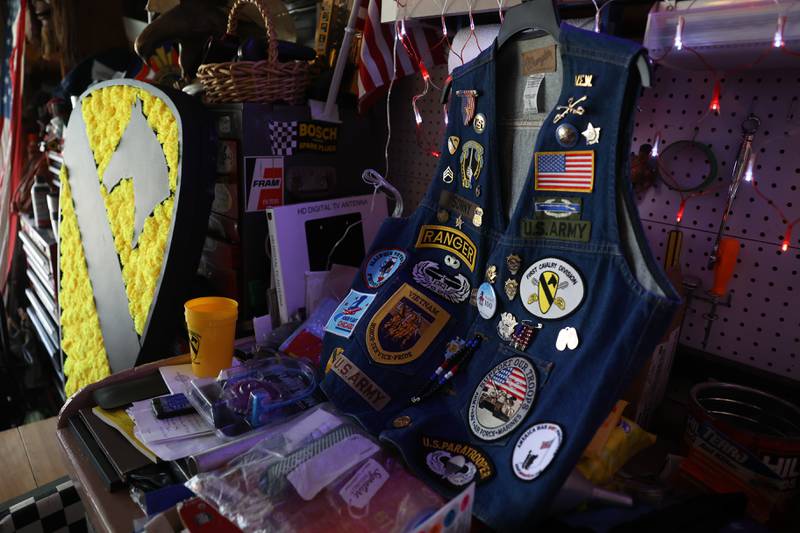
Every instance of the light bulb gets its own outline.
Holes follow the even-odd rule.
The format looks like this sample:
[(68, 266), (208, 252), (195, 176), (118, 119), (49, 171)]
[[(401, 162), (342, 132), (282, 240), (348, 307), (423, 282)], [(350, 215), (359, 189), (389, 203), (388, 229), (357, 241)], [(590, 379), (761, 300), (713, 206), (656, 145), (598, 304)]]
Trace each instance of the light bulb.
[(746, 171), (745, 170), (744, 180), (747, 182), (753, 182), (753, 170), (754, 166), (755, 154), (752, 154), (747, 164)]
[(660, 134), (656, 134), (652, 148), (650, 153), (651, 157), (656, 158), (658, 157), (659, 153)]
[(683, 49), (683, 44), (682, 37), (685, 20), (683, 16), (680, 16), (677, 23), (674, 41), (674, 48), (679, 51)]
[(682, 219), (684, 213), (686, 200), (682, 199), (680, 203), (678, 212), (676, 218), (676, 223), (680, 223)]
[(788, 249), (790, 245), (791, 239), (792, 225), (791, 224), (787, 226), (783, 241), (782, 240), (781, 251), (785, 253)]
[(715, 82), (714, 86), (711, 100), (708, 108), (716, 114), (719, 115), (721, 107), (720, 102), (721, 84), (718, 78)]
[(783, 36), (787, 17), (784, 15), (780, 15), (778, 18), (776, 30), (774, 36), (773, 43), (773, 47), (778, 48), (782, 48), (785, 44)]

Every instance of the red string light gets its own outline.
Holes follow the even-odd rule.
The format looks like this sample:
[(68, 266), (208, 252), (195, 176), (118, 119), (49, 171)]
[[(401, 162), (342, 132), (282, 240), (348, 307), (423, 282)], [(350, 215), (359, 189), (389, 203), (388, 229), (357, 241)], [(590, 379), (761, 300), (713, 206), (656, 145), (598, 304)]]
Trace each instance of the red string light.
[[(673, 46), (659, 58), (649, 57), (653, 63), (660, 63), (672, 52), (685, 50), (695, 55), (707, 71), (713, 75), (713, 88), (707, 112), (695, 123), (698, 124), (711, 113), (719, 115), (721, 108), (721, 80), (717, 72), (699, 52), (683, 43), (683, 34), (685, 22), (684, 17), (679, 17), (677, 22)], [(786, 15), (780, 15), (777, 21), (776, 30), (771, 41), (771, 45), (760, 53), (752, 62), (738, 65), (726, 71), (730, 73), (752, 69), (774, 51), (794, 57), (800, 57), (800, 52), (791, 50), (785, 47), (784, 32), (787, 20)], [(785, 253), (791, 247), (791, 238), (794, 225), (800, 222), (800, 217), (790, 222), (781, 209), (776, 205), (774, 201), (761, 192), (753, 175), (755, 156), (753, 154), (748, 162), (744, 180), (751, 183), (756, 194), (777, 212), (786, 228), (780, 247), (781, 253)], [(676, 223), (680, 223), (683, 217), (687, 201), (696, 196), (701, 196), (722, 188), (714, 187), (700, 193), (694, 193), (687, 195), (679, 192), (681, 199), (676, 217)], [(658, 143), (660, 138), (657, 132), (651, 155), (658, 159)], [(659, 168), (662, 178), (669, 182), (669, 172), (663, 172), (660, 163)]]
[(717, 115), (720, 113), (720, 108), (721, 84), (719, 79), (716, 79), (715, 82), (712, 95), (709, 106), (709, 110)]

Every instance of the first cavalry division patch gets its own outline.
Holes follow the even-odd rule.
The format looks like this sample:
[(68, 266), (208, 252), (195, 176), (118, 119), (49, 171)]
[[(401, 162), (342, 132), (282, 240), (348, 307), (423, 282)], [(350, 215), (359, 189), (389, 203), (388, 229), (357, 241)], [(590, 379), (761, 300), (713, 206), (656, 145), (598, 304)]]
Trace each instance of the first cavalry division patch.
[(578, 193), (591, 193), (593, 189), (595, 164), (594, 151), (589, 150), (585, 151), (545, 152), (535, 152), (535, 191), (558, 191)]
[(468, 267), (470, 271), (474, 271), (477, 252), (476, 247), (469, 237), (461, 231), (447, 226), (435, 225), (423, 225), (420, 230), (415, 246), (417, 248), (432, 248), (441, 249), (453, 254), (461, 259)]
[(473, 394), (469, 408), (469, 423), (471, 431), (478, 437), (484, 440), (498, 440), (513, 431), (523, 420), (532, 406), (537, 388), (537, 380), (533, 364), (525, 357), (515, 356), (507, 359), (495, 366), (483, 379)]
[(584, 300), (584, 284), (582, 276), (574, 266), (558, 258), (549, 257), (538, 261), (531, 265), (523, 274), (520, 286), (520, 294), (524, 307), (535, 316), (544, 319), (557, 319), (566, 317), (576, 310)]
[(448, 322), (450, 315), (439, 305), (409, 285), (404, 283), (383, 305), (375, 314), (367, 326), (366, 343), (370, 357), (377, 363), (392, 365), (406, 364), (419, 358)]
[(422, 435), (420, 441), (426, 464), (431, 471), (453, 486), (460, 487), (468, 484), (474, 480), (477, 474), (476, 484), (480, 484), (494, 477), (495, 470), (491, 459), (484, 453), (475, 447), (465, 443), (451, 441)]

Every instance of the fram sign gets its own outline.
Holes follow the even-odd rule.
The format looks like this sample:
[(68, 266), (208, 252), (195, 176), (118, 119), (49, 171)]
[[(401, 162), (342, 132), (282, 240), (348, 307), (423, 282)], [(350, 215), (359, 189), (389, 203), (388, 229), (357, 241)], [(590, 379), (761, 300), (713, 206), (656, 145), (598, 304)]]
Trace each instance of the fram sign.
[(269, 207), (283, 205), (284, 179), (284, 157), (259, 157), (254, 159), (251, 181), (247, 204), (247, 212), (262, 211)]

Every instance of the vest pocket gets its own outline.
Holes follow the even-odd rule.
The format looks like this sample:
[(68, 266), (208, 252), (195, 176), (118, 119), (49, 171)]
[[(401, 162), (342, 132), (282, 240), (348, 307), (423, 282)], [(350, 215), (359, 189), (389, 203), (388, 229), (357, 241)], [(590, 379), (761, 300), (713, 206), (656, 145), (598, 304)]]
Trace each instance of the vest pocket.
[(462, 413), (469, 429), (476, 442), (491, 442), (495, 444), (505, 444), (510, 436), (527, 418), (534, 408), (540, 391), (546, 382), (554, 366), (554, 363), (514, 349), (506, 345), (498, 345), (493, 343), (481, 348), (488, 353), (494, 352), (494, 356), (483, 361), (480, 360), (480, 353), (475, 354), (476, 358), (472, 360), (466, 389), (461, 393), (462, 405)]

